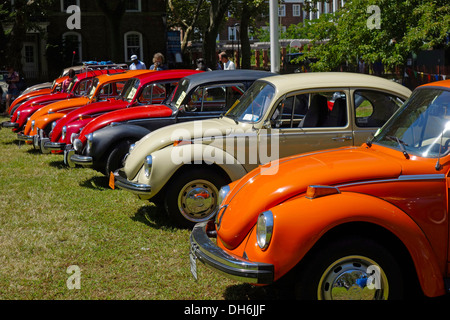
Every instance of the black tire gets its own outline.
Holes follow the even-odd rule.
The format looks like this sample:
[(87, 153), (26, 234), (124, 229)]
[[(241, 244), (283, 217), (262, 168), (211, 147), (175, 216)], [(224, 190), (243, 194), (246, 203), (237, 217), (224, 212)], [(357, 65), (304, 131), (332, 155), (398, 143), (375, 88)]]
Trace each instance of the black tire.
[(175, 177), (168, 186), (165, 197), (165, 209), (170, 218), (176, 225), (186, 228), (191, 228), (197, 223), (212, 219), (217, 206), (218, 193), (221, 187), (229, 183), (229, 180), (211, 168), (202, 166), (197, 167), (193, 166), (187, 170), (183, 171), (180, 175)]
[(130, 146), (133, 142), (128, 140), (122, 140), (109, 151), (106, 155), (106, 159), (105, 164), (103, 170), (103, 174), (109, 177), (110, 172), (113, 172), (123, 166), (122, 162), (126, 154), (128, 153)]
[[(336, 240), (318, 248), (302, 262), (296, 273), (296, 279), (295, 286), (296, 298), (304, 300), (359, 300), (363, 299), (376, 300), (394, 300), (403, 298), (403, 282), (401, 268), (390, 252), (373, 240), (355, 236)], [(366, 279), (357, 276), (367, 275)]]

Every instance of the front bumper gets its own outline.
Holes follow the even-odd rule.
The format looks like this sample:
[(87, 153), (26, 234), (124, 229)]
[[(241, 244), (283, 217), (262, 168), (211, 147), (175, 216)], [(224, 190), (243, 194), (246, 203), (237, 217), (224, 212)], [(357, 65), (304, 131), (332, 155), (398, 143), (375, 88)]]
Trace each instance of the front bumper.
[(26, 135), (22, 133), (18, 133), (17, 135), (17, 139), (23, 141), (33, 142), (34, 136), (28, 135)]
[(259, 284), (269, 284), (273, 282), (274, 276), (274, 266), (271, 264), (252, 262), (243, 258), (235, 256), (226, 252), (215, 244), (209, 237), (207, 231), (208, 222), (203, 222), (195, 225), (190, 236), (190, 255), (195, 259), (190, 262), (198, 260), (211, 268), (221, 272), (227, 276), (234, 279), (245, 282)]
[[(114, 186), (125, 190), (135, 194), (139, 196), (140, 195), (147, 195), (152, 192), (151, 191), (151, 186), (146, 184), (141, 184), (132, 182), (127, 179), (125, 174), (123, 170), (119, 169), (112, 173), (114, 180)], [(111, 179), (112, 181), (112, 176)]]
[(49, 141), (50, 140), (43, 142), (43, 148), (47, 150), (50, 150), (61, 151), (65, 150), (66, 143), (62, 142), (57, 142)]
[(7, 128), (17, 128), (19, 127), (19, 123), (15, 122), (5, 121), (6, 122), (2, 122), (1, 126)]
[(69, 158), (68, 156), (68, 162), (69, 166), (73, 167), (78, 164), (79, 165), (86, 167), (89, 167), (93, 165), (93, 158), (90, 156), (86, 156), (78, 154), (77, 154), (74, 152), (72, 152), (70, 156)]

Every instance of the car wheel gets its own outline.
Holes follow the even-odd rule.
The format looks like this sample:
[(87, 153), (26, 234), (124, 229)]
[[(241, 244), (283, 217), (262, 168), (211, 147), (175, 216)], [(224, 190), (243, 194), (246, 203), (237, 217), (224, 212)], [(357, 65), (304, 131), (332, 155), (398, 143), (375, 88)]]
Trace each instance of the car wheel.
[(316, 251), (303, 262), (297, 273), (297, 279), (295, 285), (296, 295), (298, 299), (317, 300), (389, 300), (402, 298), (403, 292), (403, 283), (401, 269), (389, 251), (372, 240), (359, 237), (351, 237), (344, 240), (335, 241)]
[(125, 156), (128, 152), (131, 144), (132, 144), (132, 142), (127, 140), (123, 140), (113, 147), (110, 151), (106, 156), (105, 167), (104, 165), (103, 173), (107, 176), (112, 172), (122, 167), (123, 163), (122, 162)]
[(167, 190), (165, 201), (166, 210), (170, 218), (179, 226), (191, 228), (197, 223), (212, 219), (215, 213), (217, 206), (218, 193), (221, 187), (229, 183), (228, 180), (214, 170), (207, 168), (196, 168), (185, 171), (170, 184)]

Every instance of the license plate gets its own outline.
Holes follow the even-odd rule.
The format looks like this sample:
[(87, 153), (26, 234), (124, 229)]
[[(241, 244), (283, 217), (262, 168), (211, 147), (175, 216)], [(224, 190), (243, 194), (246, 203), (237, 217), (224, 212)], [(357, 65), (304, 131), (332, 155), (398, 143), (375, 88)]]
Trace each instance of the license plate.
[(197, 259), (191, 251), (189, 255), (190, 259), (190, 269), (191, 273), (196, 281), (197, 279), (198, 281), (197, 264)]

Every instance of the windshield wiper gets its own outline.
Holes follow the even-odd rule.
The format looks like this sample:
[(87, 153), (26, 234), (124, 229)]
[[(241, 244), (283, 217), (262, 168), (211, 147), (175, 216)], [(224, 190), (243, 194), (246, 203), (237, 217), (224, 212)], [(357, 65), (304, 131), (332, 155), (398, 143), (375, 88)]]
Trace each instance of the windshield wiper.
[(408, 144), (398, 138), (399, 137), (393, 136), (386, 136), (387, 139), (392, 141), (397, 142), (398, 145), (404, 155), (406, 159), (408, 159), (410, 158), (408, 153), (406, 151), (404, 147), (404, 146), (408, 146)]
[(230, 118), (230, 119), (234, 120), (236, 124), (240, 124), (239, 123), (236, 119), (236, 116), (235, 115), (231, 116), (233, 115), (225, 115), (225, 116)]

